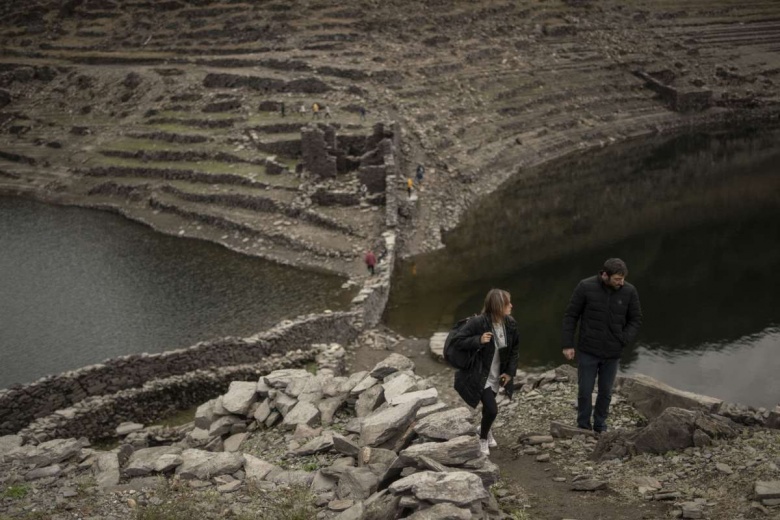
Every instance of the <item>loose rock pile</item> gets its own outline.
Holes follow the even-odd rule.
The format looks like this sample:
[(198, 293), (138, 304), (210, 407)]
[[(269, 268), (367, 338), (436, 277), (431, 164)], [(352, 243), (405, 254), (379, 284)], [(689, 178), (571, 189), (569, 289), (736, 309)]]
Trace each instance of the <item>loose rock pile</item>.
[[(499, 508), (487, 488), (498, 480), (498, 467), (481, 455), (469, 408), (449, 408), (438, 399), (438, 393), (429, 381), (415, 374), (412, 360), (393, 353), (370, 370), (339, 377), (344, 350), (336, 344), (320, 348), (317, 375), (303, 369), (278, 369), (252, 381), (233, 381), (227, 393), (198, 407), (194, 422), (177, 428), (146, 427), (126, 422), (116, 430), (124, 438), (119, 447), (103, 453), (90, 447), (85, 439), (56, 439), (36, 445), (24, 444), (19, 436), (0, 437), (3, 483), (6, 487), (34, 482), (44, 487), (56, 486), (59, 477), (92, 475), (101, 492), (120, 492), (135, 482), (157, 476), (197, 489), (214, 489), (223, 495), (259, 486), (264, 489), (305, 487), (313, 494), (318, 518), (361, 519), (399, 518), (499, 518)], [(49, 512), (58, 512), (57, 504), (48, 504)]]

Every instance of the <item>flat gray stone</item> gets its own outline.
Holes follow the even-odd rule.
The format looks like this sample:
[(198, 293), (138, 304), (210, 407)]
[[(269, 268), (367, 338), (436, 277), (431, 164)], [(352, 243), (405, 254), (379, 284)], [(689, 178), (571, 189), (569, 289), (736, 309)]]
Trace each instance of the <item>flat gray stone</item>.
[(253, 415), (254, 419), (260, 424), (264, 423), (268, 418), (271, 413), (271, 408), (269, 399), (264, 399), (255, 409)]
[(330, 476), (326, 475), (321, 471), (317, 471), (313, 477), (310, 489), (316, 494), (324, 493), (335, 490), (337, 486), (337, 479)]
[(174, 471), (178, 466), (182, 464), (183, 460), (179, 454), (172, 453), (168, 454), (164, 454), (160, 456), (154, 465), (154, 471), (158, 473), (166, 473)]
[(445, 442), (432, 442), (415, 444), (404, 450), (399, 455), (403, 458), (412, 461), (419, 461), (421, 457), (428, 457), (441, 464), (451, 466), (463, 464), (468, 461), (480, 457), (479, 439), (474, 435), (456, 437)]
[(304, 424), (311, 427), (316, 426), (320, 424), (320, 411), (316, 406), (309, 402), (299, 401), (287, 414), (282, 422), (282, 427), (289, 430), (294, 430), (298, 424)]
[(242, 442), (247, 438), (248, 433), (244, 432), (245, 433), (240, 433), (234, 434), (224, 440), (223, 447), (224, 451), (231, 452), (235, 452), (239, 451), (240, 446)]
[(0, 436), (0, 460), (2, 460), (5, 454), (14, 449), (22, 446), (23, 440), (21, 436), (15, 435), (6, 435), (4, 436)]
[(357, 457), (359, 450), (358, 445), (346, 437), (342, 435), (338, 434), (333, 434), (332, 438), (333, 442), (334, 449), (338, 452), (347, 455), (351, 457)]
[(120, 467), (118, 454), (115, 452), (107, 452), (98, 454), (92, 467), (98, 487), (104, 489), (117, 485), (120, 480)]
[(140, 431), (144, 428), (143, 424), (131, 422), (124, 422), (119, 424), (116, 428), (116, 434), (118, 437), (122, 437), (134, 432)]
[(406, 370), (413, 371), (415, 367), (414, 362), (407, 357), (397, 353), (391, 353), (388, 357), (376, 364), (370, 373), (371, 377), (378, 379), (383, 379), (393, 373)]
[(377, 384), (380, 380), (367, 375), (364, 379), (357, 384), (350, 390), (349, 394), (351, 397), (355, 397), (359, 395), (373, 386)]
[(719, 399), (676, 389), (646, 375), (639, 374), (630, 376), (618, 376), (615, 386), (615, 391), (619, 393), (641, 413), (649, 420), (656, 418), (667, 408), (672, 407), (690, 410), (698, 410), (716, 413), (723, 401)]
[(364, 446), (378, 446), (404, 432), (412, 422), (419, 407), (418, 403), (408, 403), (375, 412), (371, 415), (364, 418), (361, 424), (360, 434), (361, 444)]
[(438, 391), (435, 387), (429, 389), (416, 391), (405, 393), (392, 397), (388, 401), (390, 405), (395, 406), (409, 402), (419, 402), (420, 406), (423, 407), (431, 405), (438, 401)]
[(324, 432), (323, 434), (310, 440), (302, 446), (294, 451), (295, 455), (300, 456), (306, 456), (329, 451), (334, 447), (333, 432)]
[(155, 471), (155, 467), (158, 460), (161, 456), (169, 454), (178, 455), (182, 454), (182, 449), (175, 446), (160, 446), (158, 447), (144, 448), (135, 451), (130, 457), (124, 470), (124, 475), (129, 478), (145, 476)]
[(182, 464), (177, 468), (176, 473), (183, 479), (194, 479), (207, 480), (215, 476), (234, 473), (243, 467), (244, 461), (242, 454), (222, 452), (215, 453), (194, 449), (188, 449), (183, 451), (181, 455), (183, 460)]
[(263, 480), (273, 469), (278, 469), (278, 467), (263, 460), (249, 454), (243, 454), (244, 470), (247, 480)]
[(484, 487), (480, 478), (472, 473), (463, 471), (458, 471), (447, 473), (425, 471), (416, 473), (392, 483), (388, 488), (392, 494), (411, 492), (416, 499), (437, 503), (447, 502), (457, 505), (465, 505), (488, 498), (488, 494)]
[(209, 431), (209, 436), (212, 438), (221, 436), (230, 433), (232, 427), (237, 424), (243, 424), (244, 420), (238, 416), (232, 415), (218, 417), (211, 425)]
[(449, 406), (447, 404), (441, 401), (439, 401), (427, 406), (423, 406), (417, 411), (416, 417), (418, 420), (433, 414), (446, 410)]
[(338, 396), (325, 398), (316, 405), (321, 414), (321, 425), (328, 426), (333, 423), (333, 419), (336, 412), (343, 406), (346, 401), (346, 395), (344, 394)]
[(429, 349), (431, 354), (435, 359), (439, 360), (443, 360), (443, 350), (444, 346), (448, 333), (446, 332), (439, 332), (433, 334), (429, 341)]
[(295, 379), (311, 377), (311, 373), (304, 369), (279, 369), (281, 370), (276, 370), (261, 378), (268, 387), (279, 389), (284, 389)]
[(251, 405), (257, 400), (256, 383), (244, 381), (234, 381), (231, 382), (227, 393), (222, 396), (222, 406), (230, 413), (242, 416), (246, 416)]
[(53, 465), (34, 469), (25, 474), (25, 480), (36, 480), (42, 478), (55, 477), (59, 476), (62, 472), (63, 468), (58, 464)]
[(364, 417), (369, 415), (376, 410), (379, 406), (385, 402), (384, 390), (382, 385), (375, 385), (361, 393), (355, 404), (355, 415), (358, 417)]
[(273, 402), (272, 408), (275, 408), (283, 417), (287, 415), (291, 409), (295, 407), (298, 403), (297, 399), (291, 397), (287, 395), (283, 392), (278, 392)]
[(417, 386), (417, 379), (413, 373), (402, 372), (382, 384), (384, 391), (385, 400), (389, 401), (396, 397), (408, 392), (419, 390)]
[(25, 464), (32, 465), (39, 467), (44, 467), (59, 463), (68, 459), (80, 453), (82, 446), (81, 442), (76, 439), (56, 439), (44, 442), (36, 446), (30, 445), (24, 445), (12, 448), (7, 451), (4, 457), (5, 460), (18, 460)]
[(597, 435), (591, 430), (587, 430), (555, 421), (550, 421), (550, 435), (555, 438), (569, 439), (581, 435), (590, 437), (594, 437)]
[(414, 427), (414, 431), (419, 435), (431, 439), (444, 440), (448, 440), (465, 435), (473, 435), (474, 431), (471, 421), (473, 414), (471, 410), (465, 407), (458, 408), (444, 411), (432, 414), (418, 421)]
[(378, 478), (369, 468), (363, 467), (346, 468), (343, 472), (339, 481), (337, 491), (337, 496), (342, 499), (364, 500), (376, 491), (378, 483)]
[(194, 424), (196, 428), (208, 430), (211, 424), (215, 419), (215, 411), (214, 413), (216, 399), (212, 399), (198, 406), (195, 415)]
[(440, 503), (428, 508), (416, 512), (407, 518), (407, 520), (469, 520), (473, 517), (470, 509), (459, 508), (453, 504), (447, 503)]
[(306, 487), (310, 487), (314, 477), (314, 473), (298, 470), (273, 470), (266, 476), (266, 480), (273, 482), (280, 485), (298, 485)]
[(362, 502), (356, 502), (353, 506), (337, 515), (333, 520), (363, 520), (365, 517), (365, 510), (364, 506)]
[(776, 480), (774, 481), (756, 481), (754, 490), (756, 496), (759, 500), (766, 499), (775, 499), (780, 498), (780, 480)]

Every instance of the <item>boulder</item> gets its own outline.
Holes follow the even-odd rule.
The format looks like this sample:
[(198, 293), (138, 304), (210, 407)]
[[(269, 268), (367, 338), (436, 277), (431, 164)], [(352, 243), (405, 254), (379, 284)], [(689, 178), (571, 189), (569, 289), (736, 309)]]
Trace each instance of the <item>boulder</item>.
[(224, 451), (231, 452), (235, 452), (239, 451), (240, 445), (244, 441), (248, 434), (246, 432), (234, 434), (224, 440), (223, 445)]
[(49, 466), (36, 468), (30, 471), (25, 474), (25, 480), (35, 480), (43, 478), (56, 478), (62, 473), (63, 469), (59, 464), (55, 464)]
[(439, 332), (433, 334), (429, 341), (429, 349), (431, 354), (435, 359), (439, 360), (443, 360), (443, 352), (444, 344), (448, 335), (448, 332)]
[(438, 401), (433, 404), (426, 406), (422, 406), (418, 411), (416, 417), (418, 420), (438, 412), (446, 410), (448, 406), (445, 402)]
[(332, 424), (335, 413), (343, 406), (346, 401), (346, 397), (343, 393), (342, 395), (327, 398), (317, 403), (317, 407), (321, 414), (321, 424), (325, 426)]
[(415, 444), (404, 450), (400, 453), (400, 457), (409, 462), (418, 462), (422, 456), (428, 457), (441, 464), (446, 465), (460, 465), (468, 461), (479, 457), (480, 453), (478, 437), (473, 435), (456, 437), (445, 442), (431, 442)]
[(239, 417), (231, 415), (226, 415), (220, 417), (212, 423), (209, 429), (209, 436), (212, 438), (221, 436), (230, 433), (233, 426), (239, 424), (243, 424), (244, 420)]
[(317, 471), (314, 475), (311, 485), (311, 491), (316, 494), (334, 491), (338, 485), (337, 479), (325, 474), (321, 471)]
[(255, 409), (253, 415), (254, 419), (260, 424), (264, 423), (270, 415), (272, 410), (268, 399), (264, 399)]
[(780, 498), (780, 481), (776, 480), (774, 481), (757, 481), (754, 488), (755, 494), (757, 499), (761, 500), (776, 499)]
[(14, 449), (19, 447), (23, 445), (23, 440), (21, 436), (15, 435), (7, 435), (5, 436), (0, 436), (0, 461), (2, 461), (5, 454)]
[(358, 445), (353, 442), (349, 439), (339, 434), (333, 434), (332, 437), (334, 449), (338, 452), (347, 455), (351, 457), (355, 457), (358, 455), (359, 449)]
[(244, 464), (244, 459), (242, 454), (238, 453), (228, 453), (226, 452), (214, 453), (196, 449), (187, 449), (182, 452), (182, 464), (177, 468), (176, 473), (183, 479), (196, 479), (205, 480), (218, 475), (231, 474), (242, 468)]
[(155, 471), (155, 466), (158, 460), (161, 456), (169, 454), (178, 455), (182, 454), (182, 449), (174, 446), (160, 446), (158, 447), (144, 448), (135, 451), (130, 457), (124, 470), (124, 475), (131, 478), (147, 475)]
[(413, 371), (415, 367), (414, 362), (407, 357), (397, 353), (391, 353), (388, 357), (376, 364), (370, 373), (371, 377), (378, 379), (383, 379), (387, 376), (395, 372), (404, 371)]
[(279, 485), (290, 486), (299, 486), (310, 487), (314, 477), (314, 473), (300, 470), (290, 470), (274, 469), (266, 475), (266, 480)]
[(717, 412), (723, 401), (719, 399), (676, 389), (648, 376), (639, 374), (630, 376), (618, 376), (614, 390), (622, 395), (641, 413), (649, 420), (659, 416), (664, 410), (670, 407), (692, 410), (699, 410), (713, 413)]
[(298, 402), (297, 399), (291, 397), (287, 395), (283, 392), (278, 392), (273, 402), (273, 406), (283, 417), (287, 415), (292, 408), (296, 406)]
[(373, 386), (377, 384), (379, 380), (368, 375), (358, 383), (350, 390), (349, 394), (351, 397), (355, 397), (359, 395)]
[(488, 494), (479, 477), (469, 472), (461, 471), (446, 473), (424, 471), (416, 473), (392, 483), (389, 487), (390, 492), (397, 495), (409, 492), (418, 500), (436, 503), (448, 502), (457, 505), (466, 505), (488, 498)]
[(238, 381), (231, 382), (227, 393), (222, 396), (222, 406), (230, 413), (243, 416), (246, 416), (251, 405), (257, 400), (257, 396), (256, 392), (257, 384), (253, 382)]
[(123, 422), (118, 425), (115, 430), (118, 437), (123, 437), (129, 434), (142, 430), (145, 426), (142, 424), (131, 422)]
[(571, 489), (575, 491), (595, 491), (603, 489), (606, 489), (607, 485), (606, 482), (599, 481), (593, 478), (586, 478), (580, 479), (572, 483)]
[(183, 460), (180, 455), (172, 453), (168, 454), (165, 454), (159, 457), (154, 466), (154, 471), (158, 473), (167, 473), (172, 471), (180, 465), (182, 464)]
[(360, 428), (360, 441), (363, 446), (378, 446), (404, 433), (407, 428), (412, 422), (419, 407), (419, 403), (408, 403), (378, 411), (367, 417), (363, 421)]
[(432, 414), (418, 421), (414, 427), (414, 431), (419, 435), (430, 439), (449, 440), (460, 436), (473, 434), (474, 430), (474, 426), (470, 422), (472, 418), (473, 414), (471, 410), (465, 407), (453, 409)]

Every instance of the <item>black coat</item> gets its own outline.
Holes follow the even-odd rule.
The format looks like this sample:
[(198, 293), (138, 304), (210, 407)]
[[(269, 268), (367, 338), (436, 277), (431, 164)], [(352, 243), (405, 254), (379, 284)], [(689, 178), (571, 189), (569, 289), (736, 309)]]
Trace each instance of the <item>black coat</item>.
[(562, 333), (562, 344), (564, 349), (575, 347), (574, 340), (575, 329), (579, 320), (579, 339), (576, 347), (578, 351), (605, 358), (619, 358), (623, 348), (634, 340), (642, 321), (642, 312), (636, 287), (628, 283), (616, 290), (604, 284), (599, 275), (584, 279), (579, 282), (564, 313)]
[[(483, 333), (493, 331), (488, 316), (481, 314), (469, 320), (455, 336), (452, 341), (452, 348), (461, 349), (478, 350), (477, 359), (471, 370), (458, 370), (455, 375), (454, 388), (468, 405), (475, 408), (479, 403), (488, 378), (495, 349), (494, 339), (484, 345), (480, 343), (480, 338)], [(505, 325), (507, 340), (507, 347), (499, 350), (500, 368), (499, 374), (506, 374), (513, 378), (516, 372), (519, 353), (519, 338), (516, 321), (508, 315), (505, 319)], [(507, 394), (511, 399), (514, 388), (512, 379), (504, 387)]]

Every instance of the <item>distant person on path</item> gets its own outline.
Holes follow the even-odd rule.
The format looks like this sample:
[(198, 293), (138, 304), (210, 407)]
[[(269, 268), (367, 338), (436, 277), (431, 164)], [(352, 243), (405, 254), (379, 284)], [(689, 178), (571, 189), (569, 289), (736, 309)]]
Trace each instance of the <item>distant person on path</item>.
[(422, 164), (418, 164), (416, 171), (416, 184), (421, 185), (423, 180), (425, 169), (423, 165)]
[[(628, 271), (625, 262), (618, 258), (607, 259), (598, 275), (581, 280), (578, 284), (564, 313), (562, 332), (563, 355), (568, 360), (574, 359), (576, 351), (578, 371), (578, 398), (577, 427), (601, 433), (607, 430), (606, 421), (611, 400), (611, 393), (623, 349), (634, 340), (642, 322), (641, 306), (636, 288), (625, 281)], [(594, 411), (592, 404), (592, 393), (598, 379), (598, 393)], [(575, 350), (574, 335), (579, 321), (578, 343)], [(594, 421), (591, 426), (591, 413)]]
[(496, 448), (497, 444), (491, 432), (491, 427), (498, 413), (496, 398), (500, 387), (504, 388), (507, 395), (511, 399), (514, 390), (513, 379), (516, 372), (519, 354), (519, 337), (515, 320), (510, 316), (512, 309), (511, 297), (508, 292), (500, 289), (491, 289), (487, 294), (480, 314), (469, 319), (452, 339), (451, 348), (457, 349), (478, 350), (476, 360), (470, 370), (458, 370), (455, 375), (454, 388), (468, 405), (475, 408), (481, 402), (483, 406), (481, 423), (479, 429), (480, 451), (487, 456), (491, 447)]
[(408, 198), (411, 198), (412, 194), (413, 187), (414, 185), (413, 181), (411, 177), (407, 178), (407, 186)]
[(280, 107), (280, 111), (281, 117), (285, 117), (285, 103), (283, 102), (281, 102)]
[(299, 110), (299, 114), (301, 117), (305, 117), (306, 111), (305, 103), (304, 105), (303, 102), (300, 106)]
[(375, 275), (375, 267), (377, 263), (376, 257), (373, 251), (369, 249), (366, 253), (364, 259), (368, 270), (371, 275)]
[(361, 106), (360, 108), (359, 106), (359, 112), (361, 120), (364, 121), (366, 120), (366, 111), (365, 107)]
[(319, 119), (319, 113), (320, 109), (319, 104), (315, 102), (315, 103), (312, 104), (312, 109), (313, 119)]
[(330, 108), (329, 106), (325, 106), (324, 110), (325, 116), (324, 114), (324, 118), (330, 118), (332, 117), (331, 113)]

